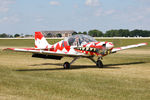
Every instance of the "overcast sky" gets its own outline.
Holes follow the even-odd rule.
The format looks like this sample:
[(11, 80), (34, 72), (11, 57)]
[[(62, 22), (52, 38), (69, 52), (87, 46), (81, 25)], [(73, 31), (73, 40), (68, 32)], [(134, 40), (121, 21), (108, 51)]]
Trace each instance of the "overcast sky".
[(150, 30), (150, 0), (0, 0), (0, 33), (7, 33), (12, 34), (17, 33), (32, 34), (36, 31), (45, 30), (68, 30), (83, 31), (87, 31), (93, 29), (98, 29), (104, 32), (107, 30), (114, 29), (131, 29), (129, 30), (138, 29), (143, 29)]

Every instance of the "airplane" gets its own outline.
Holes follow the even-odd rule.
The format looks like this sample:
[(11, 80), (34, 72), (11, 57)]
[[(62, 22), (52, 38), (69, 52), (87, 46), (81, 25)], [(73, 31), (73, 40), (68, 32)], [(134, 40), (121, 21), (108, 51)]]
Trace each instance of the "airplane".
[[(111, 42), (106, 42), (108, 41), (101, 42), (97, 41), (92, 37), (88, 35), (79, 34), (75, 35), (73, 35), (52, 45), (48, 43), (43, 34), (41, 33), (43, 32), (35, 32), (35, 47), (33, 48), (8, 48), (6, 49), (12, 50), (18, 52), (27, 52), (32, 53), (32, 57), (49, 59), (53, 59), (60, 60), (64, 57), (73, 57), (74, 59), (69, 63), (70, 62), (66, 62), (63, 64), (63, 68), (65, 69), (69, 69), (71, 66), (71, 64), (81, 57), (90, 59), (92, 61), (96, 64), (97, 67), (102, 68), (104, 67), (102, 61), (103, 57), (108, 55), (111, 54), (115, 53), (119, 51), (131, 48), (143, 46), (147, 45), (147, 43), (140, 43), (138, 44), (125, 46), (117, 48), (114, 48), (114, 44)], [(95, 60), (94, 59), (95, 55), (97, 57), (97, 61)]]

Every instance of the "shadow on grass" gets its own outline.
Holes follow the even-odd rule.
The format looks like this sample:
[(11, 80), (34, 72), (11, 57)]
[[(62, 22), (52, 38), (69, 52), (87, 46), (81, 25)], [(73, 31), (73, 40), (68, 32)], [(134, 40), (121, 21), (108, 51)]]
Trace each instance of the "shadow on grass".
[[(131, 63), (126, 63), (112, 64), (108, 64), (104, 65), (104, 68), (102, 69), (118, 69), (121, 67), (116, 67), (122, 65), (127, 65), (142, 64), (147, 62), (129, 62)], [(15, 70), (18, 71), (43, 71), (58, 70), (67, 70), (62, 68), (64, 67), (60, 68), (48, 68), (42, 69), (44, 68), (40, 69), (25, 69)], [(97, 68), (97, 66), (95, 65), (72, 65), (70, 69), (72, 70), (73, 69), (78, 69), (93, 68)], [(49, 65), (53, 65), (62, 66), (62, 64), (60, 63), (54, 64), (56, 63), (44, 63), (42, 64), (38, 64), (31, 65), (29, 66), (34, 66)]]
[(47, 65), (51, 65), (62, 66), (64, 64), (60, 63), (41, 63), (43, 64), (38, 64), (28, 65), (31, 66), (36, 66)]

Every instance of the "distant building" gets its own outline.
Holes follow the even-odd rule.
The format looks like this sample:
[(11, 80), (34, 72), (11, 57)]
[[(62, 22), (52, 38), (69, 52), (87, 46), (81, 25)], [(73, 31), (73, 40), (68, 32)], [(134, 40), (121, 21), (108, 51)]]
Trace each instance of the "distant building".
[(46, 37), (56, 37), (60, 36), (61, 33), (61, 37), (67, 37), (72, 36), (72, 33), (76, 32), (73, 30), (66, 30), (64, 31), (42, 31), (43, 35)]

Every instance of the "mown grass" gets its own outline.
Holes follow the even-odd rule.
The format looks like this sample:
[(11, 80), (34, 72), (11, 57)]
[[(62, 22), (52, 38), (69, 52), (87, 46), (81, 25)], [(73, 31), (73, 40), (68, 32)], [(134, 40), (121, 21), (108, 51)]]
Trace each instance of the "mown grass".
[[(31, 54), (17, 53), (19, 52), (4, 51), (0, 50), (0, 99), (5, 100), (21, 100), (19, 99), (28, 100), (76, 100), (135, 100), (150, 100), (150, 75), (149, 77), (150, 71), (150, 56), (149, 45), (143, 48), (128, 50), (107, 56), (103, 60), (105, 68), (101, 69), (97, 68), (94, 63), (87, 59), (80, 59), (75, 62), (72, 66), (70, 70), (66, 70), (62, 69), (62, 64), (66, 61), (71, 61), (72, 58), (64, 58), (60, 61), (56, 60), (40, 59), (31, 57)], [(26, 41), (26, 43), (22, 43), (25, 42), (21, 40), (17, 40), (13, 45), (14, 47), (31, 46), (27, 44), (29, 42), (33, 40)], [(137, 43), (137, 41), (142, 42), (142, 40), (138, 40), (130, 41), (131, 43), (127, 40), (122, 41), (127, 44)], [(6, 46), (0, 42), (1, 47), (11, 46), (7, 40), (8, 44)], [(119, 42), (116, 42), (116, 46), (120, 46)], [(144, 42), (150, 42), (148, 40)], [(20, 45), (20, 42), (24, 45)]]

